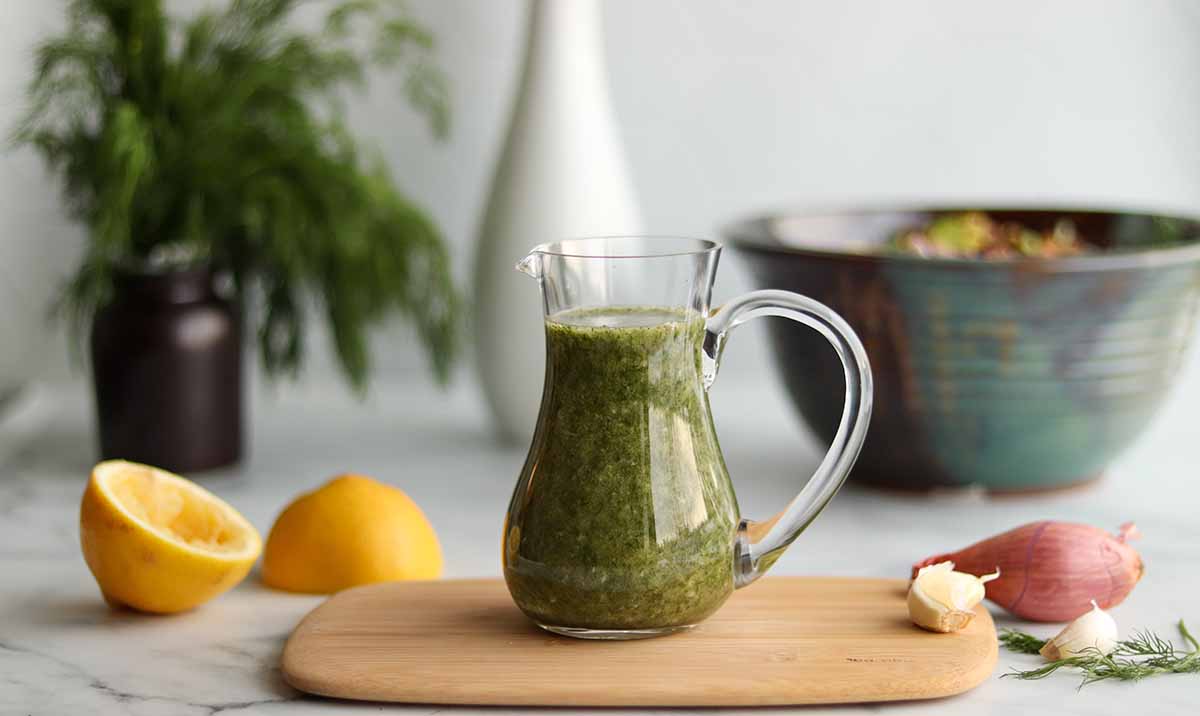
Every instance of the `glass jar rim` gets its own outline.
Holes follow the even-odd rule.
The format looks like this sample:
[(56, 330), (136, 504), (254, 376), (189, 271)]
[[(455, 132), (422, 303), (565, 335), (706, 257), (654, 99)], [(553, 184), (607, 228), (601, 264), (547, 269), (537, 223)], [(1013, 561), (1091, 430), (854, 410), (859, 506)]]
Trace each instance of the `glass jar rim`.
[(706, 239), (675, 235), (632, 234), (628, 235), (607, 235), (574, 237), (542, 244), (534, 248), (532, 253), (569, 258), (587, 258), (604, 259), (663, 258), (701, 255), (721, 251), (721, 243)]

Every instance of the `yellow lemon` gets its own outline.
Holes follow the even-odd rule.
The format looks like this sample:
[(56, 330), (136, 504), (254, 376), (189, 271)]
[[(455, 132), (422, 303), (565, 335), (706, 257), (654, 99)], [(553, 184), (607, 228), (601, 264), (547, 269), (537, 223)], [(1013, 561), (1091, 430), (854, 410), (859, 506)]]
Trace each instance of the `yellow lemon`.
[(261, 537), (252, 525), (232, 507), (203, 488), (183, 478), (151, 466), (117, 460), (96, 464), (82, 499), (80, 517), (80, 536), (84, 558), (109, 604), (129, 606), (147, 612), (172, 613), (190, 609), (232, 588), (244, 578), (262, 551)]
[(436, 534), (420, 508), (401, 490), (361, 475), (341, 475), (314, 491), (302, 495), (284, 509), (269, 532), (264, 554), (262, 577), (267, 585), (289, 591), (309, 593), (330, 593), (358, 585), (383, 581), (433, 579), (441, 576), (443, 565), (442, 553)]

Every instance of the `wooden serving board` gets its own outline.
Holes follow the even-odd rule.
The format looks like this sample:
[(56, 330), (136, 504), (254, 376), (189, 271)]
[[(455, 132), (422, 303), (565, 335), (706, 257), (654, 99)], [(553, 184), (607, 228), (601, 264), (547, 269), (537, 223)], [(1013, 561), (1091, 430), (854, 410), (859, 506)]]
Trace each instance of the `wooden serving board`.
[(572, 706), (746, 706), (887, 701), (941, 697), (967, 691), (991, 675), (998, 657), (994, 622), (983, 607), (966, 630), (948, 635), (925, 632), (910, 624), (905, 601), (907, 582), (900, 580), (770, 577), (737, 592), (718, 613), (692, 631), (658, 638), (620, 642), (583, 641), (549, 634), (536, 627), (517, 610), (501, 580), (463, 580), (385, 583), (352, 589), (333, 596), (305, 617), (288, 640), (282, 656), (282, 672), (288, 683), (305, 692), (348, 699), (437, 704)]

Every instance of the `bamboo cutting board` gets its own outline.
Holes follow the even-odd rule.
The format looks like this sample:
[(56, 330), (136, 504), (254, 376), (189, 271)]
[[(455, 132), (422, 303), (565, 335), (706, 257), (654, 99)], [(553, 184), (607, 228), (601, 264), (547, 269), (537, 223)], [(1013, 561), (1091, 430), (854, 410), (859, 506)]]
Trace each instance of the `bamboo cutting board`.
[(552, 635), (537, 628), (515, 608), (501, 579), (385, 583), (351, 589), (333, 596), (303, 619), (288, 641), (282, 656), (283, 677), (295, 688), (315, 694), (349, 699), (436, 704), (575, 706), (747, 706), (886, 701), (941, 697), (967, 691), (991, 675), (998, 656), (994, 622), (981, 606), (969, 627), (955, 634), (928, 634), (909, 623), (905, 601), (907, 582), (900, 580), (770, 577), (737, 592), (718, 613), (690, 632), (639, 641), (613, 642), (584, 641)]

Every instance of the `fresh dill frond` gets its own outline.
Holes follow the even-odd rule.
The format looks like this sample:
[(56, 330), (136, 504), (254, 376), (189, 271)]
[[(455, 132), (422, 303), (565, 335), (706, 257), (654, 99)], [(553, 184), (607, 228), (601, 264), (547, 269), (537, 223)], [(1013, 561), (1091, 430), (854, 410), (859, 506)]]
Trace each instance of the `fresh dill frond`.
[(1003, 629), (999, 635), (999, 641), (1009, 650), (1019, 653), (1034, 654), (1038, 654), (1041, 648), (1045, 645), (1046, 641), (1033, 636), (1029, 634), (1010, 629)]
[[(1200, 645), (1181, 619), (1177, 627), (1186, 645), (1191, 648), (1186, 650), (1177, 648), (1174, 643), (1150, 631), (1137, 631), (1128, 639), (1120, 641), (1111, 653), (1104, 654), (1093, 648), (1078, 656), (1051, 661), (1036, 669), (1013, 671), (1003, 675), (1025, 680), (1041, 679), (1063, 668), (1077, 668), (1082, 675), (1081, 687), (1094, 682), (1108, 680), (1137, 681), (1150, 676), (1166, 674), (1200, 673)], [(1046, 642), (1031, 635), (1007, 628), (998, 637), (1008, 650), (1020, 653), (1035, 653)]]

